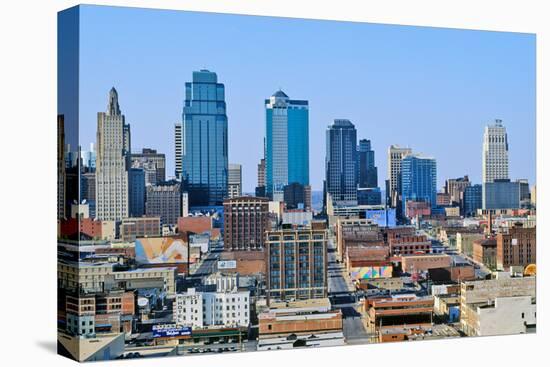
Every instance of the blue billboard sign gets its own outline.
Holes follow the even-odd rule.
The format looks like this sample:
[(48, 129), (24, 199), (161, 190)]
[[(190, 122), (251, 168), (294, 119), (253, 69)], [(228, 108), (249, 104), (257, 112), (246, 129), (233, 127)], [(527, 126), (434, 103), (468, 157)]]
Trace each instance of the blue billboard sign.
[(152, 327), (153, 337), (156, 338), (174, 338), (186, 336), (191, 336), (191, 328), (189, 327), (179, 326), (175, 324), (162, 324), (160, 325), (155, 325)]
[(381, 227), (396, 227), (396, 212), (395, 208), (389, 208), (387, 209), (366, 209), (366, 219), (374, 220), (377, 225)]

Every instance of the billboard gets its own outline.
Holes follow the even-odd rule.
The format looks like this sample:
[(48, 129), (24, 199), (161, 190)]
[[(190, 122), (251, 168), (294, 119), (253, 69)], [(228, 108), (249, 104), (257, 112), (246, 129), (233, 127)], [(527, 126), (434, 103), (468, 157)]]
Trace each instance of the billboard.
[(136, 239), (135, 244), (136, 262), (139, 264), (151, 264), (174, 263), (186, 263), (188, 260), (188, 243), (183, 238), (173, 237), (150, 237), (148, 238), (140, 238)]
[(389, 208), (387, 209), (367, 209), (365, 215), (366, 219), (370, 219), (374, 221), (378, 226), (383, 227), (396, 227), (396, 208)]
[(218, 270), (231, 269), (236, 269), (237, 265), (237, 264), (236, 260), (220, 260), (219, 262), (218, 260), (217, 266)]
[(191, 327), (179, 326), (175, 324), (160, 324), (158, 325), (153, 325), (152, 330), (153, 334), (153, 338), (168, 338), (187, 337), (191, 335)]
[(390, 264), (390, 266), (373, 266), (355, 267), (351, 269), (351, 278), (355, 280), (364, 279), (387, 278), (392, 277), (392, 272), (393, 268)]

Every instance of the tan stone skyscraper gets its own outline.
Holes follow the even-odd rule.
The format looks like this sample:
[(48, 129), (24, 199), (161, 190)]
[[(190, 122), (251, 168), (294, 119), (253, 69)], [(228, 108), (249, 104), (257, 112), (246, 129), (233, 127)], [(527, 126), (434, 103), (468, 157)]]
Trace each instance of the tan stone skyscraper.
[(129, 136), (130, 127), (125, 122), (125, 117), (121, 113), (118, 101), (118, 94), (114, 86), (110, 91), (107, 112), (98, 112), (97, 133), (96, 189), (96, 215), (98, 219), (119, 221), (128, 216), (128, 176)]
[(397, 208), (400, 207), (399, 203), (399, 199), (401, 188), (401, 163), (403, 158), (408, 155), (412, 154), (412, 149), (408, 148), (400, 147), (396, 145), (391, 145), (388, 150), (388, 162), (387, 167), (388, 167), (389, 193), (387, 193), (390, 199), (390, 205)]

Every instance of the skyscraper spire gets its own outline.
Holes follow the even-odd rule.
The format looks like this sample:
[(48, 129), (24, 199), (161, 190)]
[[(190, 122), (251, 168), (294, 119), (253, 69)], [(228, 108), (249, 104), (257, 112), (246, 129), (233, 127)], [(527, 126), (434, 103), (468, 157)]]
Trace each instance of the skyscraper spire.
[(118, 94), (115, 88), (116, 87), (112, 87), (109, 93), (109, 101), (107, 110), (107, 114), (111, 116), (117, 116), (121, 114), (118, 101)]

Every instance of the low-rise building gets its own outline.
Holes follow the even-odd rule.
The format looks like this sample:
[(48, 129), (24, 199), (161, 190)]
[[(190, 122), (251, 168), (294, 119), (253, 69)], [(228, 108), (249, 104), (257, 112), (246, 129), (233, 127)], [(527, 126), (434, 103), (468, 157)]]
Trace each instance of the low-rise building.
[(497, 279), (461, 282), (460, 303), (460, 318), (461, 328), (464, 333), (470, 336), (512, 334), (524, 333), (534, 328), (536, 316), (535, 298), (536, 294), (536, 277), (503, 277)]
[(394, 238), (389, 238), (388, 241), (390, 249), (392, 256), (399, 256), (417, 254), (428, 254), (432, 252), (432, 244), (430, 240), (424, 235), (418, 235), (404, 235)]
[(174, 320), (177, 325), (188, 326), (195, 328), (202, 328), (210, 326), (237, 327), (247, 327), (250, 322), (250, 292), (237, 290), (209, 292), (197, 292), (194, 288), (190, 288), (186, 293), (177, 294), (174, 301)]
[(426, 254), (424, 255), (405, 255), (401, 256), (402, 270), (405, 272), (410, 273), (426, 271), (430, 269), (443, 268), (447, 268), (451, 266), (451, 257), (446, 254)]
[(340, 310), (331, 311), (330, 301), (326, 298), (289, 302), (272, 302), (269, 309), (263, 312), (258, 316), (259, 324), (258, 350), (287, 349), (296, 347), (317, 346), (325, 346), (344, 345), (342, 314)]
[(487, 239), (483, 239), (477, 240), (473, 242), (473, 260), (478, 263), (482, 264), (491, 269), (496, 269), (496, 263), (497, 243), (496, 239), (492, 238)]
[(381, 330), (399, 327), (412, 329), (420, 327), (431, 326), (433, 322), (433, 314), (434, 302), (433, 297), (429, 296), (425, 297), (420, 297), (413, 294), (406, 294), (402, 295), (398, 295), (382, 298), (365, 299), (364, 304), (365, 321), (367, 332), (376, 333), (378, 334)]
[(473, 242), (477, 240), (481, 240), (485, 238), (484, 234), (480, 232), (456, 232), (456, 243), (458, 252), (470, 257), (473, 256)]
[(160, 217), (141, 217), (137, 218), (124, 218), (120, 226), (120, 236), (123, 241), (133, 241), (139, 237), (151, 237), (160, 236), (160, 227), (161, 229)]

